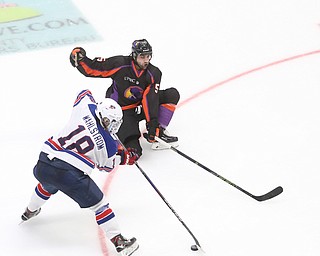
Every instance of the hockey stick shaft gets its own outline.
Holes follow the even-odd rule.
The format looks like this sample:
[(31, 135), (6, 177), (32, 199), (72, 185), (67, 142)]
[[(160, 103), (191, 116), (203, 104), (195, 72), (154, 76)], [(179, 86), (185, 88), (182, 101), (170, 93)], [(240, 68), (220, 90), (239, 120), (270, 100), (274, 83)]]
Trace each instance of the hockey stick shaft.
[[(201, 248), (201, 247), (198, 240), (197, 239), (191, 231), (178, 214), (169, 203), (159, 190), (148, 176), (144, 171), (139, 165), (137, 161), (136, 160), (135, 165), (146, 179), (153, 188), (164, 202), (173, 213), (180, 222), (185, 228), (192, 237), (194, 241), (199, 248)], [(124, 150), (128, 150), (126, 148), (120, 140), (118, 139), (119, 142), (124, 149)]]
[(78, 54), (76, 53), (74, 57), (75, 65), (75, 67), (78, 67)]
[(188, 227), (177, 213), (169, 203), (159, 190), (147, 175), (143, 170), (138, 164), (136, 161), (135, 164), (136, 166), (147, 180), (149, 183), (161, 198), (164, 202), (177, 218), (180, 222), (186, 229), (188, 232), (192, 237), (197, 246), (201, 247), (197, 239)]
[(239, 186), (220, 175), (202, 164), (192, 158), (179, 150), (175, 148), (161, 139), (157, 137), (156, 136), (156, 140), (160, 143), (164, 145), (180, 155), (197, 165), (210, 173), (224, 181), (242, 192), (258, 201), (264, 201), (272, 198), (282, 193), (284, 189), (280, 186), (277, 187), (271, 191), (265, 194), (260, 196), (256, 196), (247, 191)]

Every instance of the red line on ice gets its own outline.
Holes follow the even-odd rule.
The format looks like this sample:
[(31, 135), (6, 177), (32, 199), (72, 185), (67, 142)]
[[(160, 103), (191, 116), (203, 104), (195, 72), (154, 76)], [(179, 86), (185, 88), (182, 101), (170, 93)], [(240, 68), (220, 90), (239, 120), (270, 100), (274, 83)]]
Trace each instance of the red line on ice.
[[(110, 255), (108, 251), (107, 242), (106, 243), (107, 239), (105, 233), (99, 226), (98, 228), (98, 233), (99, 241), (103, 256), (108, 256)], [(110, 185), (118, 169), (118, 167), (108, 174), (106, 179), (102, 188), (102, 192), (106, 195), (108, 194), (108, 191), (110, 187)]]
[(315, 50), (317, 51), (313, 51), (301, 54), (287, 58), (283, 59), (264, 65), (244, 72), (231, 77), (225, 80), (219, 82), (197, 93), (182, 101), (178, 106), (179, 107), (180, 107), (188, 103), (198, 97), (216, 88), (232, 81), (238, 79), (242, 77), (261, 70), (286, 62), (301, 58), (306, 57), (310, 55), (319, 54), (320, 50)]

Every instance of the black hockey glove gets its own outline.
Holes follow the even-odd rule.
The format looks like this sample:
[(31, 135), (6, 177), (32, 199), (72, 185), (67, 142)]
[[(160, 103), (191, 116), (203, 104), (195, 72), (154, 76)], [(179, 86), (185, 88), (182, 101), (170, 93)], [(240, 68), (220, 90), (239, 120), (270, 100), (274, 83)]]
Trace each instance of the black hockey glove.
[(86, 52), (83, 48), (79, 47), (77, 47), (73, 49), (70, 55), (70, 59), (71, 63), (74, 67), (78, 66), (79, 62), (86, 56)]
[(147, 141), (151, 143), (156, 142), (156, 141), (155, 137), (157, 136), (158, 137), (160, 133), (160, 128), (157, 120), (153, 119), (147, 123), (147, 127), (148, 133), (143, 136), (147, 139)]

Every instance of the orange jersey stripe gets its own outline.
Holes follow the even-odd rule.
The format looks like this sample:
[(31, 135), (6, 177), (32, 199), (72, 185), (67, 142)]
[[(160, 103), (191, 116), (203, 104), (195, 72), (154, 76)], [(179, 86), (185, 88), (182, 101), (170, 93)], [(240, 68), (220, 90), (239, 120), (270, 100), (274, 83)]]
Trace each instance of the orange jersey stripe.
[(145, 89), (143, 97), (142, 104), (144, 110), (146, 121), (149, 122), (150, 120), (150, 115), (148, 107), (148, 103), (146, 97), (146, 96), (149, 92), (151, 87), (149, 86)]
[(137, 102), (137, 103), (125, 106), (120, 107), (122, 108), (122, 110), (126, 110), (134, 108), (140, 105), (140, 102)]
[(173, 112), (174, 112), (176, 108), (176, 105), (171, 103), (166, 103), (168, 104), (162, 104), (160, 105)]
[(120, 67), (116, 68), (111, 70), (101, 71), (93, 69), (88, 66), (83, 62), (80, 63), (80, 64), (86, 73), (87, 74), (98, 77), (99, 76), (105, 77), (109, 77), (117, 72), (122, 68)]

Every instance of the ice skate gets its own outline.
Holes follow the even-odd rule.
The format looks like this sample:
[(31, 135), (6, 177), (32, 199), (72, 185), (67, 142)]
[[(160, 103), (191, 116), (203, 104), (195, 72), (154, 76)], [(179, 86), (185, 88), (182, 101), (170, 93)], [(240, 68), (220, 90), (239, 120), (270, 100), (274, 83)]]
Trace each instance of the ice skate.
[[(161, 139), (165, 142), (169, 144), (170, 146), (175, 147), (175, 148), (179, 146), (178, 141), (178, 137), (174, 136), (171, 136), (166, 129), (162, 128), (160, 128), (160, 132), (159, 137)], [(153, 142), (151, 146), (151, 149), (155, 150), (168, 149), (169, 147), (158, 142)]]
[(120, 234), (115, 237), (111, 239), (111, 241), (114, 245), (118, 253), (123, 256), (128, 256), (132, 254), (136, 251), (139, 247), (138, 243), (136, 242), (136, 238), (127, 239), (125, 238)]
[(24, 213), (23, 213), (21, 217), (22, 221), (21, 223), (30, 219), (31, 218), (35, 217), (36, 216), (40, 213), (41, 209), (41, 208), (38, 209), (32, 212), (33, 211), (30, 211), (27, 207)]

